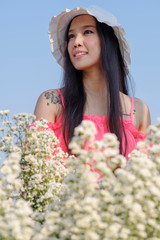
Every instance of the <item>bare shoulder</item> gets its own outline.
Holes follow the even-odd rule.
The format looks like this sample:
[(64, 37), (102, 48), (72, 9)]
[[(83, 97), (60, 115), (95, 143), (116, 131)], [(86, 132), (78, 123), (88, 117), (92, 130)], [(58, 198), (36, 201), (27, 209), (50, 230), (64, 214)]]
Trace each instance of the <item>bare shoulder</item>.
[(137, 127), (140, 132), (146, 133), (146, 131), (148, 127), (151, 123), (151, 121), (150, 112), (148, 107), (146, 103), (140, 99), (138, 98), (134, 98), (134, 119), (133, 119), (136, 123)]
[(60, 114), (61, 114), (62, 110), (62, 106), (61, 97), (58, 92), (58, 91), (54, 89), (50, 89), (43, 92), (39, 97), (37, 101), (37, 102), (34, 113), (36, 117), (36, 120), (43, 118), (49, 121), (50, 122), (55, 123)]
[[(151, 123), (150, 112), (148, 107), (146, 103), (140, 99), (138, 98), (134, 98), (134, 102), (133, 117), (133, 123), (137, 129), (141, 132), (146, 133), (146, 131), (148, 127)], [(120, 93), (121, 100), (122, 104), (122, 114), (125, 118), (130, 117), (131, 109), (131, 97), (126, 95), (122, 93)]]

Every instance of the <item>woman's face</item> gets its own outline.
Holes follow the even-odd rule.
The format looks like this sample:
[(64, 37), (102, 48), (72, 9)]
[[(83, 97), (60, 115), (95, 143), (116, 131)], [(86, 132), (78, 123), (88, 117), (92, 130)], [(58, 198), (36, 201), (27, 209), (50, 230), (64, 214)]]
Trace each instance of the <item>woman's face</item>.
[(94, 68), (100, 67), (100, 63), (101, 47), (100, 40), (96, 27), (96, 22), (94, 18), (92, 16), (88, 15), (80, 15), (73, 19), (70, 26), (68, 33), (68, 51), (70, 58), (71, 61), (74, 67), (78, 70), (90, 70)]

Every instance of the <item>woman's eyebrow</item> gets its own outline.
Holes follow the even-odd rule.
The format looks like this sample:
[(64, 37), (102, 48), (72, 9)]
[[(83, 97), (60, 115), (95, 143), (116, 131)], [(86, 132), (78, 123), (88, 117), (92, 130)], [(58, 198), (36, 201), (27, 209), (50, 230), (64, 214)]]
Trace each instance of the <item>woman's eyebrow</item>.
[[(81, 27), (84, 28), (91, 27), (96, 28), (96, 26), (90, 25), (85, 25)], [(68, 33), (69, 32), (71, 32), (75, 30), (73, 29), (69, 29)]]

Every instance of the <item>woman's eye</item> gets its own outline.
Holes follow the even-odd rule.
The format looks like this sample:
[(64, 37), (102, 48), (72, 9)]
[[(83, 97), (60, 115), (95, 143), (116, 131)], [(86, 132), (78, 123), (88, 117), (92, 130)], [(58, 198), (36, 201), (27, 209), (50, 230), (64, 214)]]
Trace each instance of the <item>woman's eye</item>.
[(90, 30), (85, 30), (84, 34), (90, 34), (94, 32)]
[(70, 34), (69, 36), (68, 34), (68, 40), (69, 40), (74, 37), (74, 34)]

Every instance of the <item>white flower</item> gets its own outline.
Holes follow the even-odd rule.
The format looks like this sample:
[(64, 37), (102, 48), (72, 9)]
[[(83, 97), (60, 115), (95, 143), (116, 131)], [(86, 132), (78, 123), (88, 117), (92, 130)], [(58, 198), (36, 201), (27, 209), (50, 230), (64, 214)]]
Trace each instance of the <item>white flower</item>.
[(113, 223), (113, 224), (109, 226), (109, 230), (112, 234), (114, 236), (118, 235), (119, 232), (121, 228), (121, 224), (115, 223)]
[(140, 149), (146, 148), (145, 147), (145, 142), (143, 141), (139, 141), (137, 144), (137, 148)]
[(160, 130), (159, 130), (155, 133), (155, 137), (156, 137), (160, 138)]
[(10, 168), (7, 167), (9, 166), (3, 165), (1, 168), (1, 172), (4, 174), (11, 174), (12, 172)]
[(130, 230), (125, 227), (123, 227), (120, 231), (119, 236), (121, 239), (125, 239), (128, 240), (129, 238)]
[(141, 205), (135, 202), (136, 203), (133, 203), (132, 207), (132, 211), (135, 213), (139, 213), (143, 210), (142, 209)]
[(156, 220), (154, 219), (150, 219), (150, 217), (147, 221), (149, 225), (154, 226), (152, 227), (156, 226)]
[[(119, 152), (119, 150), (117, 149), (108, 148), (104, 150), (104, 154), (108, 159), (108, 157), (112, 157), (116, 156)], [(116, 164), (116, 166), (119, 162), (117, 158), (113, 158), (115, 159), (112, 159), (112, 162)]]
[(150, 169), (140, 169), (140, 173), (142, 177), (146, 178), (150, 178), (152, 175), (150, 171), (148, 170)]
[(132, 208), (133, 198), (131, 194), (129, 195), (124, 196), (123, 201), (123, 202), (125, 206), (130, 208), (131, 206)]
[(100, 240), (100, 236), (94, 231), (88, 230), (85, 234), (85, 239), (88, 240)]
[(153, 146), (149, 148), (149, 153), (154, 154), (160, 154), (160, 145), (158, 144), (159, 145), (154, 144)]
[(160, 197), (160, 189), (155, 186), (151, 186), (153, 187), (150, 187), (149, 192), (150, 190), (151, 194), (156, 195), (154, 196)]
[(147, 133), (153, 132), (151, 133), (156, 133), (158, 129), (157, 128), (156, 126), (152, 125), (150, 125), (147, 130)]
[(87, 217), (88, 216), (81, 218), (83, 219), (78, 219), (76, 222), (77, 227), (82, 228), (90, 228), (91, 224), (91, 218), (89, 216)]
[(72, 142), (69, 143), (69, 149), (71, 149), (73, 154), (79, 154), (80, 150), (81, 150), (78, 144), (77, 143), (72, 141)]

